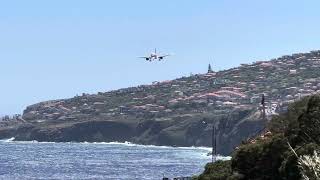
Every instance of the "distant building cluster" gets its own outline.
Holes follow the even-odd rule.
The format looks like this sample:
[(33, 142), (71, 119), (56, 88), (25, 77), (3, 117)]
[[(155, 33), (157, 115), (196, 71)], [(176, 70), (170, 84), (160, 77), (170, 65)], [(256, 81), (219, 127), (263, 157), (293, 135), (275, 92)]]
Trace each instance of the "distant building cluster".
[(21, 115), (19, 114), (14, 114), (16, 115), (11, 115), (13, 116), (6, 115), (2, 117), (0, 117), (0, 127), (6, 126), (17, 123), (22, 122), (24, 122)]

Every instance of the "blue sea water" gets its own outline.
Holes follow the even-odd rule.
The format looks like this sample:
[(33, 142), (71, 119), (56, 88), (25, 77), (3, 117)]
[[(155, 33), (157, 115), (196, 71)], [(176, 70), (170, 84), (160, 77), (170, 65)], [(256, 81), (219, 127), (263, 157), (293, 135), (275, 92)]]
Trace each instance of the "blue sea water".
[(171, 178), (179, 176), (190, 176), (201, 173), (206, 163), (210, 162), (210, 157), (206, 154), (211, 150), (208, 148), (185, 148), (165, 147), (136, 145), (128, 143), (48, 143), (26, 142), (16, 142), (9, 140), (0, 140), (0, 179), (67, 179), (114, 179), (119, 180), (126, 179), (148, 179), (153, 180), (162, 179), (163, 175)]

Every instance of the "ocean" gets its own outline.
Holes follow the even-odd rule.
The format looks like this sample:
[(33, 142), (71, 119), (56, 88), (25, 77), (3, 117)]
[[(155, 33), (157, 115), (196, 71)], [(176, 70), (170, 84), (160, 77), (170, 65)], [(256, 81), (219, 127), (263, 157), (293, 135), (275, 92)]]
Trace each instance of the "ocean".
[(121, 180), (146, 179), (155, 180), (160, 179), (164, 176), (171, 178), (175, 177), (196, 175), (202, 172), (206, 163), (210, 162), (211, 157), (207, 155), (211, 148), (185, 147), (176, 147), (154, 146), (137, 145), (129, 143), (57, 143), (21, 142), (17, 142), (10, 140), (0, 140), (0, 179), (10, 180), (11, 179), (110, 179)]

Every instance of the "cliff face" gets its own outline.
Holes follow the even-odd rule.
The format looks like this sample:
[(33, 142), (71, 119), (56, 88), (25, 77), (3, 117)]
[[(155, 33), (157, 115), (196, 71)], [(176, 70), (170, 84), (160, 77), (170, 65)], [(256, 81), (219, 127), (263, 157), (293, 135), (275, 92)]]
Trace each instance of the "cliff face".
[(211, 146), (212, 128), (213, 123), (219, 131), (217, 134), (218, 152), (225, 155), (230, 154), (235, 146), (244, 139), (254, 136), (256, 132), (264, 127), (263, 121), (251, 121), (254, 111), (242, 110), (232, 111), (230, 115), (223, 117), (217, 117), (213, 114), (201, 114), (171, 118), (166, 120), (145, 120), (139, 121), (135, 119), (131, 120), (106, 120), (102, 119), (90, 120), (80, 122), (58, 123), (59, 122), (26, 123), (13, 127), (0, 129), (0, 138), (6, 138), (15, 137), (15, 140), (29, 141), (34, 140), (41, 141), (64, 142), (112, 142), (116, 141), (121, 142), (129, 141), (134, 143), (143, 144), (179, 146)]
[(250, 64), (244, 64), (239, 67), (223, 71), (195, 75), (170, 81), (156, 82), (151, 85), (145, 85), (90, 95), (84, 94), (73, 98), (43, 102), (27, 107), (23, 114), (22, 119), (18, 124), (10, 123), (6, 126), (0, 125), (0, 138), (16, 137), (17, 140), (60, 141), (86, 141), (90, 142), (103, 141), (130, 141), (135, 143), (161, 145), (184, 146), (211, 146), (211, 135), (213, 124), (217, 129), (218, 152), (222, 154), (228, 154), (242, 141), (260, 132), (266, 124), (262, 119), (260, 106), (261, 94), (264, 93), (266, 98), (266, 115), (269, 119), (272, 115), (286, 110), (287, 104), (297, 99), (320, 91), (320, 51), (314, 51), (309, 53), (294, 54), (269, 61), (261, 61)]

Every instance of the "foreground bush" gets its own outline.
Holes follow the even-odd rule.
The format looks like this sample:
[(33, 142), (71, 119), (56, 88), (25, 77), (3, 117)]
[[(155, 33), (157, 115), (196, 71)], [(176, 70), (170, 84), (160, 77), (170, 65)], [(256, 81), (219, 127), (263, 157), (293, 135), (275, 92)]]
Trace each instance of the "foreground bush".
[(231, 167), (231, 161), (218, 161), (214, 163), (209, 163), (206, 165), (204, 173), (197, 178), (195, 179), (202, 180), (225, 180), (229, 177), (230, 177), (232, 172)]
[(318, 155), (313, 152), (320, 150), (320, 95), (315, 95), (304, 99), (289, 106), (287, 113), (275, 117), (268, 123), (268, 129), (271, 131), (269, 136), (260, 136), (239, 146), (233, 153), (231, 161), (219, 162), (207, 165), (203, 174), (198, 177), (198, 179), (213, 180), (228, 179), (239, 180), (243, 179), (264, 180), (295, 180), (306, 179), (315, 180), (319, 179), (320, 168)]

